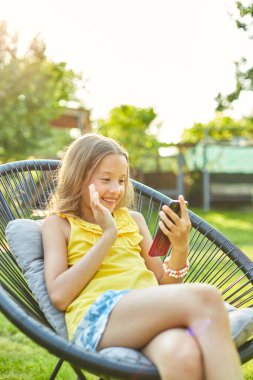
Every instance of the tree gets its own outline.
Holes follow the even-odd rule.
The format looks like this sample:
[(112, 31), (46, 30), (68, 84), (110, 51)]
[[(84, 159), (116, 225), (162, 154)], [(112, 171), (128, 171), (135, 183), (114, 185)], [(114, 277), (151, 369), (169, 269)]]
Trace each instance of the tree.
[(25, 53), (21, 57), (18, 53), (18, 35), (11, 34), (8, 30), (6, 22), (0, 22), (0, 133), (0, 162), (4, 162), (15, 159), (24, 159), (39, 150), (45, 138), (50, 138), (52, 131), (49, 126), (49, 121), (56, 118), (63, 112), (64, 108), (62, 104), (75, 99), (76, 82), (82, 79), (71, 70), (67, 68), (66, 63), (62, 62), (56, 63), (47, 58), (45, 44), (37, 35), (32, 41)]
[(248, 2), (244, 4), (243, 3), (242, 1), (236, 1), (236, 5), (238, 12), (238, 14), (236, 20), (236, 24), (239, 29), (243, 29), (244, 31), (248, 32), (250, 37), (252, 38), (253, 26), (253, 19), (252, 21), (253, 15), (253, 4)]
[[(167, 145), (157, 141), (155, 134), (151, 130), (152, 124), (154, 127), (155, 120), (157, 116), (153, 108), (152, 107), (146, 108), (140, 108), (130, 105), (122, 105), (114, 108), (110, 111), (108, 119), (101, 119), (97, 121), (98, 132), (104, 135), (115, 139), (121, 143), (126, 148), (129, 153), (132, 165), (140, 172), (142, 172), (143, 163), (143, 159), (148, 156), (153, 156), (158, 164), (159, 158), (159, 147)], [(160, 128), (160, 124), (156, 124), (156, 133), (158, 133)]]
[(251, 118), (249, 117), (242, 118), (241, 120), (235, 120), (228, 116), (223, 116), (222, 113), (217, 113), (215, 118), (206, 124), (199, 123), (195, 123), (192, 127), (183, 131), (181, 142), (191, 143), (195, 144), (203, 140), (207, 136), (215, 141), (230, 141), (236, 138), (240, 137), (246, 139), (253, 139), (253, 124)]
[[(237, 62), (235, 62), (235, 71), (236, 85), (235, 89), (231, 93), (227, 95), (222, 95), (220, 92), (215, 99), (217, 104), (216, 109), (218, 111), (222, 111), (226, 109), (231, 107), (232, 103), (240, 97), (241, 91), (253, 91), (253, 68), (246, 58), (242, 58)], [(252, 40), (253, 36), (253, 3), (249, 3), (245, 5), (240, 0), (235, 2), (237, 12), (233, 16), (235, 20), (236, 26), (247, 33)]]

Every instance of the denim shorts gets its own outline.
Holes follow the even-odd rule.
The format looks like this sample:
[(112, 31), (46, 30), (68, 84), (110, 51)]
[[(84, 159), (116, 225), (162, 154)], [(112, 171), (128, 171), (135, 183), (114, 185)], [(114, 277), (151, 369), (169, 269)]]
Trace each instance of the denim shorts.
[(108, 290), (101, 295), (90, 307), (75, 331), (73, 338), (73, 342), (80, 347), (86, 350), (95, 352), (98, 344), (104, 331), (110, 314), (113, 308), (118, 301), (123, 295), (127, 294), (131, 290)]

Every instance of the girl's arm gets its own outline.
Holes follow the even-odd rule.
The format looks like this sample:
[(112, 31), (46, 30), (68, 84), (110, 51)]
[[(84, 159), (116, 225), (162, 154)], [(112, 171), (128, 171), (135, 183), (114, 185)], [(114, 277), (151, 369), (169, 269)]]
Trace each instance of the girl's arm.
[(98, 200), (98, 196), (95, 192), (94, 198), (91, 203), (95, 219), (104, 232), (102, 236), (82, 259), (72, 267), (68, 268), (67, 259), (67, 242), (70, 231), (70, 227), (67, 220), (55, 215), (47, 217), (43, 225), (42, 232), (45, 266), (45, 278), (49, 296), (53, 304), (60, 310), (65, 311), (67, 307), (80, 293), (95, 274), (99, 268), (106, 254), (113, 244), (117, 237), (117, 229), (114, 220), (109, 211), (102, 206)]
[[(189, 234), (191, 224), (187, 209), (184, 203), (184, 199), (181, 195), (179, 198), (181, 211), (181, 218), (176, 215), (168, 206), (163, 206), (162, 210), (160, 213), (161, 221), (159, 222), (159, 226), (164, 233), (169, 237), (172, 245), (172, 252), (170, 256), (170, 265), (171, 269), (178, 270), (183, 268), (186, 264), (188, 252)], [(141, 253), (148, 269), (153, 271), (157, 279), (160, 284), (179, 283), (183, 282), (183, 278), (176, 279), (167, 275), (163, 269), (161, 259), (158, 257), (150, 257), (148, 253), (152, 244), (152, 238), (143, 216), (137, 212), (131, 212), (131, 214), (135, 220), (139, 228), (140, 234), (144, 237), (140, 244), (141, 248)], [(173, 221), (173, 222), (168, 219), (168, 215)]]

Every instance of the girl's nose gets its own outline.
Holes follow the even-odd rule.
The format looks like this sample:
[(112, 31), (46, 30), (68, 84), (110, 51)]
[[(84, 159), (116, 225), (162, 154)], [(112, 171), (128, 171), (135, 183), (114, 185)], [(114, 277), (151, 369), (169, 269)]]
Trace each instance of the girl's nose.
[(110, 187), (110, 192), (115, 193), (119, 193), (120, 191), (120, 185), (117, 183), (112, 183)]

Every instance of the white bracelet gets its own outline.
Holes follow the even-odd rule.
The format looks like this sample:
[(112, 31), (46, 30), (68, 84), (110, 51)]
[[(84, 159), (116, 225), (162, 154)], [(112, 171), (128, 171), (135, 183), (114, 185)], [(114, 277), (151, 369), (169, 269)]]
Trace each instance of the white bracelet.
[(165, 259), (163, 263), (163, 268), (166, 274), (167, 274), (171, 277), (176, 278), (182, 278), (186, 276), (188, 272), (190, 267), (190, 266), (188, 258), (186, 264), (183, 269), (178, 270), (174, 270), (172, 269), (168, 266), (169, 258), (165, 258)]

